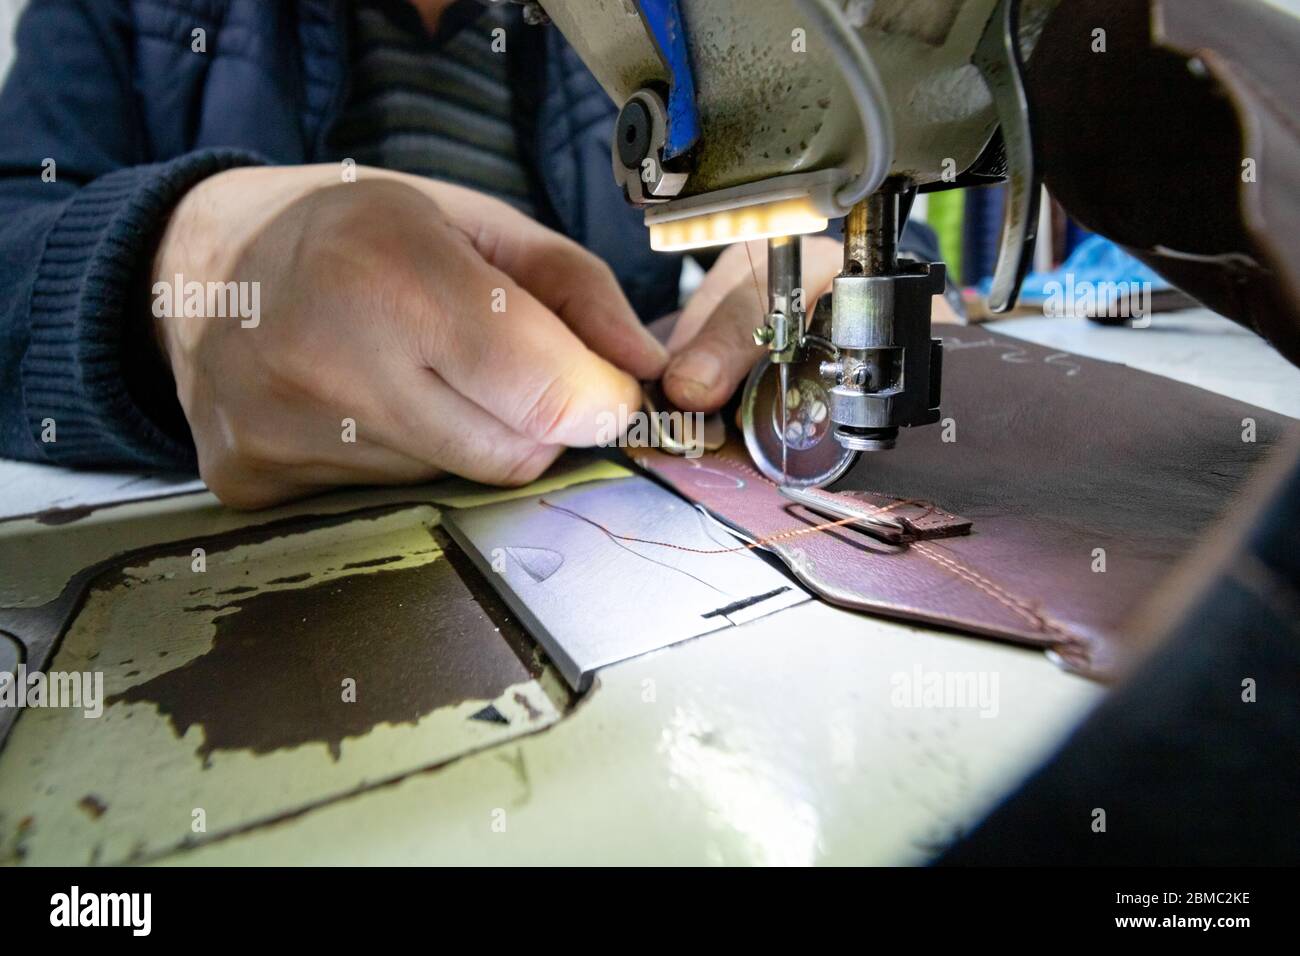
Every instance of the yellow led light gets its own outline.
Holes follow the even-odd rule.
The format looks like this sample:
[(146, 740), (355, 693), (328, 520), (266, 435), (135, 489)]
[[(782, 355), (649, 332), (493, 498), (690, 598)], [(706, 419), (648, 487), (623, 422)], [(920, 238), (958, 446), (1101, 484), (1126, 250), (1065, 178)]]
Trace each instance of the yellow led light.
[(679, 252), (719, 245), (784, 236), (818, 233), (828, 228), (828, 219), (819, 213), (808, 198), (796, 198), (739, 208), (649, 225), (651, 248), (660, 252)]

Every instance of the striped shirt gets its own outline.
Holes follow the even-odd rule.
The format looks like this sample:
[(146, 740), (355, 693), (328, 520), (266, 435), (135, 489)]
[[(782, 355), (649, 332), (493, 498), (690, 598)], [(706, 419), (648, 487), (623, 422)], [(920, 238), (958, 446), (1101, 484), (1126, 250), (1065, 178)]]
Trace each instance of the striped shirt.
[(350, 90), (345, 108), (330, 135), (330, 149), (338, 158), (463, 185), (500, 198), (529, 214), (533, 212), (529, 179), (520, 158), (513, 120), (513, 104), (504, 43), (504, 18), (500, 9), (464, 2), (445, 13), (435, 36), (430, 36), (408, 0), (356, 0), (354, 11)]

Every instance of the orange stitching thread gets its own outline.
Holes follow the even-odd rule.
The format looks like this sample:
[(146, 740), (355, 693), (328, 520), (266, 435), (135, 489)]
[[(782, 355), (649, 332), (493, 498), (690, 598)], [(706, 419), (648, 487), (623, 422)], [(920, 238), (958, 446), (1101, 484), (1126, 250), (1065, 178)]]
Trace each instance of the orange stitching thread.
[(937, 553), (931, 547), (919, 542), (913, 545), (919, 553), (943, 566), (1032, 623), (1038, 630), (1055, 633), (1070, 643), (1082, 645), (1082, 639), (1051, 618), (989, 579), (965, 565), (948, 556)]
[(967, 567), (946, 556), (940, 555), (925, 547), (916, 547), (919, 553), (962, 578), (1017, 614), (1026, 619), (1038, 629), (1044, 629), (1044, 621), (1037, 615), (1018, 601), (1011, 595)]

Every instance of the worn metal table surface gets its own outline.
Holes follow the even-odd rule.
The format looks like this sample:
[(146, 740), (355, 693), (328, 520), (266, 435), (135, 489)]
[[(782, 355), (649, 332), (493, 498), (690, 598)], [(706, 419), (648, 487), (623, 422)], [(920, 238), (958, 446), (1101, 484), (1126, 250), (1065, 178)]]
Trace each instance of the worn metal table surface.
[[(203, 753), (194, 730), (179, 737), (154, 702), (117, 699), (99, 723), (24, 712), (0, 761), (0, 852), (5, 862), (314, 863), (524, 862), (801, 863), (907, 863), (924, 861), (1014, 786), (1099, 699), (1101, 688), (1063, 673), (1037, 652), (857, 615), (812, 602), (601, 670), (593, 689), (567, 708), (545, 673), (526, 673), (500, 699), (449, 703), (409, 724), (384, 723), (331, 749), (318, 741), (228, 754)], [(25, 515), (0, 523), (0, 607), (35, 607), (51, 599), (77, 570), (118, 553), (277, 520), (424, 499), (418, 509), (378, 518), (370, 537), (414, 567), (439, 557), (427, 548), (397, 546), (422, 526), (436, 526), (441, 505), (470, 506), (512, 494), (450, 485), (421, 496), (408, 490), (347, 492), (253, 516), (230, 513), (203, 491), (104, 507), (103, 480), (0, 462), (0, 514)], [(990, 707), (911, 707), (897, 689), (933, 674), (970, 674), (997, 681)], [(1300, 375), (1251, 338), (1232, 343), (1262, 389), (1243, 398), (1290, 413)], [(89, 602), (76, 622), (75, 644), (120, 638), (148, 647), (148, 635), (111, 633), (129, 619), (146, 626), (151, 612)], [(1035, 342), (1066, 335), (1074, 352), (1117, 348), (1116, 331), (1026, 320)], [(1208, 340), (1168, 371), (1212, 389), (1220, 339)], [(283, 552), (338, 567), (339, 539), (326, 527)], [(132, 569), (123, 577), (167, 583), (171, 572), (158, 558), (151, 575)], [(57, 504), (81, 508), (69, 524), (39, 513)], [(551, 479), (552, 486), (609, 474), (601, 467)], [(504, 723), (464, 719), (494, 702)], [(209, 823), (201, 833), (184, 826), (200, 806)], [(261, 544), (240, 550), (224, 573), (239, 569)], [(302, 586), (286, 576), (260, 585), (283, 591)], [(1129, 331), (1135, 356), (1155, 346)], [(187, 652), (201, 653), (205, 632), (195, 629)], [(996, 327), (1017, 335), (1015, 320)]]

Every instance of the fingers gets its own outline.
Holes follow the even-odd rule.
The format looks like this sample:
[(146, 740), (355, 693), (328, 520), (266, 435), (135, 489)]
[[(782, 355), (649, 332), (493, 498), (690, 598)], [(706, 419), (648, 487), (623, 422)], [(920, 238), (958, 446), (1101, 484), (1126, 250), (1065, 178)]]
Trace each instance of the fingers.
[(294, 435), (268, 446), (259, 440), (242, 440), (238, 448), (200, 455), (200, 470), (209, 488), (224, 504), (241, 509), (259, 509), (339, 485), (376, 485), (405, 484), (430, 480), (448, 472), (493, 485), (523, 485), (538, 478), (564, 449), (557, 446), (544, 446), (518, 435), (442, 383), (432, 372), (417, 370), (418, 381), (393, 381), (392, 395), (400, 404), (363, 415), (356, 443), (322, 443), (302, 440), (322, 416), (312, 410), (303, 409)]
[(680, 310), (659, 317), (647, 324), (646, 328), (659, 342), (666, 343), (670, 338), (681, 315)]
[(425, 369), (416, 371), (409, 381), (396, 381), (391, 393), (394, 401), (379, 429), (378, 440), (422, 462), (475, 481), (497, 485), (522, 485), (538, 478), (563, 450), (563, 445), (544, 444), (517, 432), (453, 389), (434, 372)]
[(484, 256), (523, 287), (559, 317), (592, 350), (642, 380), (659, 378), (667, 362), (667, 351), (644, 326), (628, 302), (612, 270), (605, 263), (574, 242), (541, 227), (504, 236), (496, 245), (497, 256)]
[(640, 379), (658, 379), (667, 361), (666, 351), (639, 321), (609, 266), (577, 243), (541, 225), (506, 204), (494, 202), (489, 211), (484, 209), (484, 197), (459, 188), (441, 200), (455, 224), (464, 231), (484, 259), (513, 279), (562, 320), (590, 349)]
[[(668, 345), (673, 357), (664, 375), (664, 386), (670, 400), (683, 410), (712, 412), (725, 403), (763, 353), (753, 342), (753, 330), (765, 321), (766, 301), (766, 246), (761, 241), (734, 245), (725, 251), (687, 305)], [(806, 303), (809, 310), (829, 287), (841, 267), (842, 251), (839, 242), (823, 237), (808, 237), (803, 243), (803, 276)]]
[[(542, 445), (591, 446), (608, 430), (608, 415), (640, 406), (640, 389), (635, 379), (593, 352), (553, 313), (507, 275), (481, 260), (474, 249), (466, 247), (441, 249), (445, 267), (429, 277), (425, 293), (435, 311), (456, 320), (428, 324), (423, 349), (426, 362), (448, 386), (515, 431)], [(456, 282), (447, 282), (447, 275), (456, 275)]]
[(831, 290), (835, 277), (840, 274), (843, 264), (844, 251), (841, 242), (822, 236), (805, 238), (803, 249), (804, 282), (806, 294), (805, 299), (807, 310), (811, 314), (821, 296)]
[(756, 306), (762, 312), (766, 307), (766, 244), (760, 240), (747, 243), (737, 243), (724, 250), (690, 298), (682, 312), (668, 341), (668, 351), (675, 355), (700, 332), (714, 311), (737, 284), (747, 282)]
[(256, 475), (246, 471), (228, 478), (216, 473), (200, 464), (200, 475), (209, 490), (223, 504), (234, 509), (251, 511), (273, 506), (292, 499), (303, 497), (324, 490), (325, 486), (313, 485), (285, 480), (282, 474)]
[(682, 410), (709, 413), (721, 407), (763, 354), (762, 348), (754, 343), (753, 330), (763, 322), (763, 314), (753, 289), (741, 283), (733, 286), (713, 310), (705, 326), (670, 363), (664, 377), (664, 387), (669, 399)]
[[(402, 484), (428, 480), (438, 476), (443, 468), (363, 438), (353, 443), (342, 443), (333, 429), (334, 414), (323, 416), (318, 409), (304, 409), (282, 420), (280, 428), (263, 435), (246, 428), (226, 442), (203, 441), (198, 444), (200, 473), (208, 487), (225, 505), (246, 510), (262, 508), (341, 484)], [(333, 440), (320, 440), (318, 426), (328, 418), (332, 423), (324, 430), (333, 434)], [(373, 418), (363, 417), (364, 428)]]

